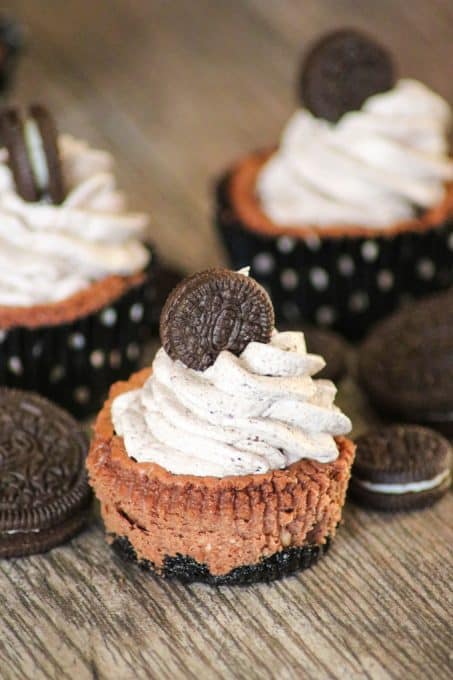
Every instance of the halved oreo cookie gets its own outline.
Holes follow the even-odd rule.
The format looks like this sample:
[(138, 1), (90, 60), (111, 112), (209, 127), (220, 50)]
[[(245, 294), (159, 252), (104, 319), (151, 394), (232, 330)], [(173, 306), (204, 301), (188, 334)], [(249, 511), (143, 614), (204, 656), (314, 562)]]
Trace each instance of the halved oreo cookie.
[(5, 109), (0, 115), (0, 129), (3, 143), (8, 151), (9, 163), (19, 195), (25, 200), (31, 202), (42, 200), (58, 204), (64, 200), (64, 186), (58, 147), (56, 126), (50, 114), (42, 105), (30, 105), (28, 118), (23, 120), (18, 110), (14, 108)]
[(86, 521), (91, 499), (91, 493), (87, 480), (84, 464), (88, 446), (87, 437), (77, 422), (64, 411), (37, 394), (3, 388), (0, 391), (0, 557), (9, 558), (44, 552), (72, 537)]
[(303, 103), (314, 115), (332, 122), (338, 121), (345, 112), (359, 110), (368, 97), (391, 89), (395, 82), (393, 62), (387, 51), (371, 38), (354, 29), (343, 29), (328, 34), (315, 43), (306, 57), (303, 66), (300, 84), (300, 92)]
[(167, 300), (163, 309), (160, 322), (160, 335), (163, 347), (171, 359), (179, 359), (188, 367), (197, 370), (204, 370), (214, 363), (219, 353), (224, 349), (239, 355), (250, 341), (269, 343), (274, 325), (274, 313), (271, 301), (265, 290), (253, 279), (244, 274), (224, 269), (210, 269), (187, 278), (176, 287)]
[(353, 466), (350, 487), (351, 494), (360, 504), (380, 510), (393, 511), (420, 509), (431, 505), (446, 493), (451, 483), (452, 450), (448, 441), (435, 431), (415, 425), (395, 425), (368, 432), (357, 439), (357, 447), (356, 458)]

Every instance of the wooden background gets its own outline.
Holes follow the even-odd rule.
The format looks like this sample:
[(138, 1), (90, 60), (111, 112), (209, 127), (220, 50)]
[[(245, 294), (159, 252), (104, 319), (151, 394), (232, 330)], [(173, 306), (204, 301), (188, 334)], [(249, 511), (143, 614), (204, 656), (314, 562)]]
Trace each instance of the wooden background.
[[(273, 584), (236, 589), (181, 586), (145, 575), (115, 558), (105, 544), (99, 520), (71, 543), (44, 555), (0, 564), (0, 680), (59, 678), (128, 680), (134, 678), (373, 678), (448, 678), (453, 673), (451, 599), (453, 527), (451, 494), (431, 510), (405, 515), (379, 515), (348, 504), (343, 525), (331, 553), (312, 570)], [(8, 7), (29, 26), (29, 49), (18, 75), (17, 100), (46, 102), (55, 113), (61, 128), (111, 150), (118, 159), (118, 175), (134, 206), (152, 213), (152, 236), (166, 257), (192, 271), (223, 260), (210, 223), (210, 181), (224, 166), (246, 150), (273, 142), (293, 109), (296, 64), (305, 42), (328, 28), (351, 25), (374, 31), (396, 54), (402, 74), (418, 77), (453, 102), (453, 2), (449, 0), (291, 0), (14, 0)], [(341, 404), (354, 417), (356, 433), (373, 419), (352, 379), (341, 384)]]

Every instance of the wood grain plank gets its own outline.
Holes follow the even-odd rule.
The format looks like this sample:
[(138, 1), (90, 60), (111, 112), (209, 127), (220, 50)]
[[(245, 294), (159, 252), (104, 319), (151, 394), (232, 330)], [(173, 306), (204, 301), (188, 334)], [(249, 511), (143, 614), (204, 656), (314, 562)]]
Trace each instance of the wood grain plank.
[[(451, 649), (453, 498), (451, 493), (432, 509), (407, 515), (378, 515), (347, 504), (344, 523), (329, 555), (312, 570), (277, 583), (236, 589), (184, 586), (160, 580), (118, 560), (106, 545), (97, 512), (89, 528), (69, 544), (46, 555), (0, 562), (0, 679), (4, 680), (52, 678), (116, 678), (214, 678), (325, 679), (450, 678), (453, 671)], [(152, 237), (169, 259), (193, 270), (224, 261), (211, 226), (210, 181), (237, 155), (275, 140), (296, 103), (294, 85), (298, 60), (303, 46), (321, 31), (341, 25), (355, 25), (377, 34), (396, 53), (402, 73), (421, 78), (453, 102), (453, 82), (446, 66), (452, 59), (453, 9), (450, 0), (366, 1), (236, 0), (230, 3), (195, 0), (110, 0), (106, 3), (83, 0), (47, 0), (41, 3), (17, 0), (10, 6), (30, 27), (30, 48), (19, 74), (17, 101), (36, 99), (48, 102), (63, 128), (113, 152), (118, 161), (118, 177), (135, 207), (152, 213)], [(340, 384), (340, 405), (353, 417), (356, 435), (378, 420), (351, 378)]]

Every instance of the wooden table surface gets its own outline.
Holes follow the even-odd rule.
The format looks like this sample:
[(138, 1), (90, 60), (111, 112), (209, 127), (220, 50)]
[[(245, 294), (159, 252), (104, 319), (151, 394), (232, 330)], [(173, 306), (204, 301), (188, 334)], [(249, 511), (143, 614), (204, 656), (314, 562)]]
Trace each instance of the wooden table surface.
[[(111, 678), (117, 680), (141, 678), (452, 678), (451, 598), (453, 529), (452, 493), (432, 509), (408, 515), (378, 515), (347, 504), (344, 522), (331, 553), (312, 570), (270, 585), (236, 588), (186, 587), (154, 578), (114, 558), (104, 541), (99, 519), (68, 545), (41, 556), (2, 562), (0, 566), (0, 680), (54, 678)], [(18, 75), (17, 100), (48, 102), (62, 128), (110, 150), (117, 156), (119, 178), (135, 207), (151, 211), (153, 238), (168, 259), (192, 271), (223, 260), (210, 223), (210, 183), (215, 175), (240, 153), (275, 140), (294, 107), (295, 68), (303, 43), (325, 29), (352, 24), (378, 34), (397, 56), (402, 74), (418, 77), (453, 102), (453, 3), (449, 0), (364, 0), (359, 3), (353, 0), (246, 0), (227, 2), (208, 0), (41, 0), (14, 0), (8, 6), (29, 26), (29, 50)], [(352, 379), (341, 384), (340, 402), (354, 419), (356, 433), (374, 419)]]

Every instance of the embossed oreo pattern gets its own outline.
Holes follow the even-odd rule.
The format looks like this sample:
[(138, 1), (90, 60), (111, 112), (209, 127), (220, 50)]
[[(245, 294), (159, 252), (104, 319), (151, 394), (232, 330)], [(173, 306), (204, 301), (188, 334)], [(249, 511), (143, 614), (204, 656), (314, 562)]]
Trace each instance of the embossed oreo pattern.
[(237, 355), (252, 341), (265, 343), (269, 342), (274, 325), (274, 314), (272, 304), (265, 290), (252, 279), (242, 274), (222, 269), (211, 269), (188, 278), (179, 285), (169, 297), (162, 312), (160, 330), (163, 347), (172, 359), (179, 359), (188, 367), (197, 370), (204, 370), (214, 363), (215, 359), (222, 350), (228, 350)]
[(40, 531), (58, 526), (88, 503), (90, 493), (84, 465), (88, 444), (86, 434), (69, 415), (38, 395), (4, 388), (0, 390), (0, 532), (27, 532)]
[(251, 264), (251, 274), (270, 294), (274, 305), (277, 321), (294, 325), (301, 319), (339, 332), (351, 339), (361, 338), (376, 321), (390, 313), (408, 296), (418, 297), (453, 285), (453, 218), (449, 219), (423, 232), (400, 233), (392, 237), (316, 237), (298, 238), (287, 235), (271, 236), (251, 231), (236, 214), (229, 195), (229, 171), (217, 183), (216, 224), (228, 254), (231, 266), (237, 269)]

